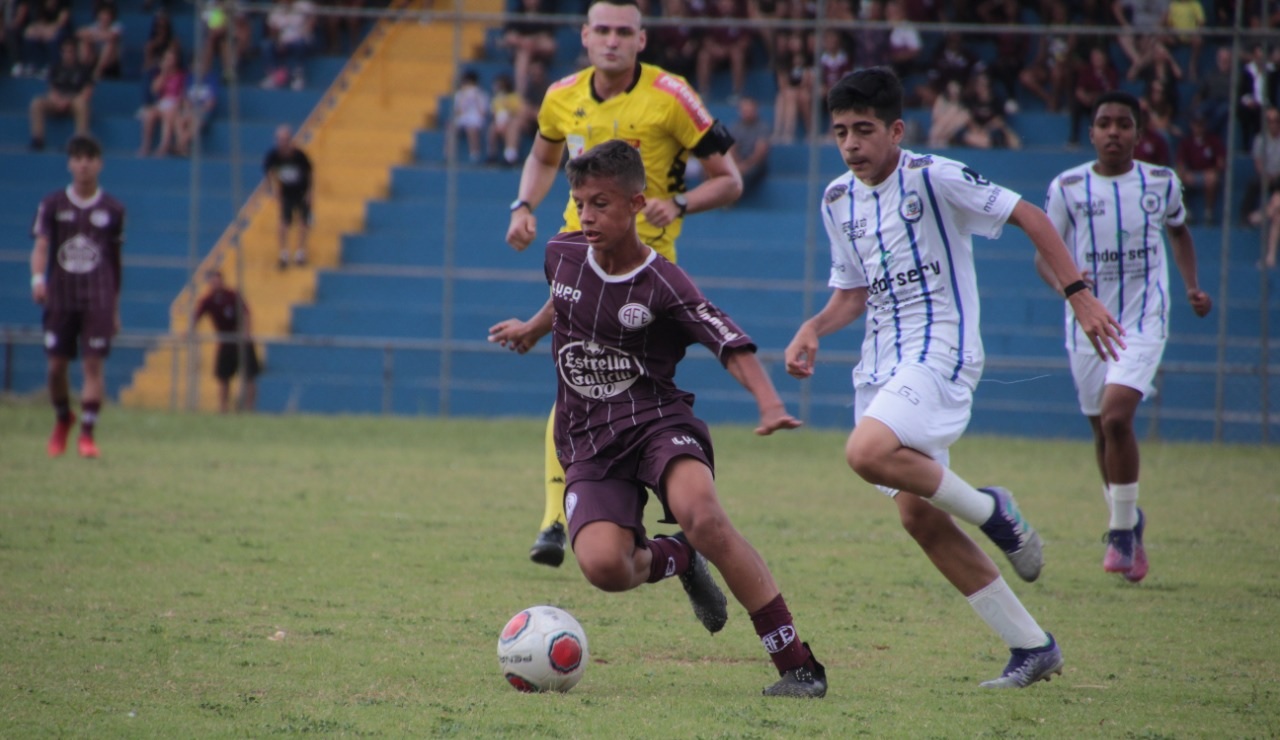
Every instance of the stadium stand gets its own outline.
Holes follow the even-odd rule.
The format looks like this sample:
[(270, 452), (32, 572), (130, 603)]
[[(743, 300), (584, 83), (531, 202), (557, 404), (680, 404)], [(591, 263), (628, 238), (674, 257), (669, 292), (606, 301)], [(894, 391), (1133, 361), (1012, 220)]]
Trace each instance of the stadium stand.
[[(279, 276), (273, 271), (275, 211), (262, 207), (257, 159), (281, 118), (273, 101), (252, 102), (265, 91), (246, 90), (241, 192), (249, 193), (243, 209), (231, 203), (225, 155), (230, 135), (212, 131), (206, 140), (212, 160), (201, 172), (201, 254), (234, 266), (234, 239), (245, 249), (247, 289), (261, 335), (290, 336), (267, 347), (267, 371), (259, 381), (259, 409), (280, 412), (518, 415), (545, 414), (554, 372), (544, 345), (530, 358), (516, 358), (485, 343), (486, 330), (495, 320), (532, 313), (547, 295), (538, 249), (516, 254), (502, 241), (519, 172), (489, 167), (446, 167), (444, 125), (450, 110), (452, 27), (403, 24), (371, 35), (327, 98), (316, 92), (269, 91), (300, 106), (282, 120), (305, 125), (300, 134), (322, 177), (312, 268)], [(681, 265), (759, 341), (769, 371), (793, 408), (802, 408), (811, 424), (844, 427), (852, 417), (848, 370), (855, 359), (862, 326), (824, 342), (825, 366), (806, 388), (785, 377), (779, 357), (797, 324), (826, 301), (826, 242), (814, 214), (822, 185), (842, 171), (832, 147), (775, 144), (767, 181), (734, 208), (689, 218), (681, 242)], [(1029, 241), (1012, 228), (999, 242), (976, 241), (988, 366), (975, 406), (974, 432), (1085, 437), (1061, 346), (1062, 306), (1035, 277)], [(117, 123), (119, 141), (109, 147), (108, 182), (134, 210), (129, 254), (157, 257), (157, 282), (131, 265), (129, 302), (126, 322), (159, 331), (185, 329), (186, 294), (167, 304), (186, 278), (184, 213), (190, 191), (182, 161), (138, 162), (124, 157), (136, 141), (136, 128)], [(1147, 432), (1173, 438), (1209, 439), (1213, 428), (1217, 319), (1197, 320), (1177, 302), (1161, 395), (1142, 410)], [(1280, 298), (1273, 289), (1265, 317), (1259, 309), (1262, 282), (1255, 268), (1257, 232), (1235, 230), (1227, 296), (1219, 296), (1221, 235), (1217, 229), (1195, 228), (1202, 284), (1229, 313), (1226, 363), (1252, 369), (1260, 362), (1262, 322), (1280, 323)], [(942, 150), (1038, 203), (1051, 177), (1090, 155), (1064, 149), (1068, 117), (1022, 99), (1013, 119), (1026, 147), (1022, 150)], [(755, 407), (707, 354), (695, 347), (678, 380), (697, 393), (700, 412), (710, 421), (751, 421)], [(1225, 439), (1258, 439), (1257, 376), (1227, 376)], [(126, 402), (165, 407), (176, 390), (171, 355), (154, 351), (123, 396)], [(485, 86), (511, 68), (495, 45), (499, 31), (468, 27), (463, 56)], [(0, 311), (7, 317), (30, 314), (23, 265), (0, 261)], [(26, 227), (29, 191), (6, 183), (0, 214), (11, 236)], [(33, 388), (42, 367), (37, 348), (18, 346), (13, 388)], [(557, 228), (567, 192), (561, 181), (537, 211), (543, 238)], [(50, 188), (61, 182), (54, 155), (7, 154), (0, 164), (50, 172)], [(552, 79), (572, 70), (578, 47), (576, 28), (563, 28)], [(773, 77), (757, 69), (748, 76), (746, 93), (764, 102), (762, 117), (772, 117)], [(0, 130), (22, 132), (8, 121), (24, 95), (8, 79), (0, 84)], [(732, 119), (724, 73), (715, 79), (710, 105), (718, 118)], [(112, 389), (124, 384), (128, 363), (142, 364), (140, 349), (113, 359)], [(911, 131), (928, 130), (928, 113), (913, 109), (906, 114)], [(1238, 166), (1237, 198), (1249, 167)], [(810, 158), (815, 157), (819, 179), (809, 182)], [(320, 70), (307, 69), (309, 82), (327, 79)], [(201, 407), (211, 408), (211, 394), (201, 388)], [(313, 60), (331, 65), (331, 80), (342, 60)], [(1280, 350), (1271, 347), (1269, 363), (1280, 364)], [(1271, 416), (1280, 419), (1280, 406), (1273, 398)], [(471, 10), (499, 10), (482, 2)]]

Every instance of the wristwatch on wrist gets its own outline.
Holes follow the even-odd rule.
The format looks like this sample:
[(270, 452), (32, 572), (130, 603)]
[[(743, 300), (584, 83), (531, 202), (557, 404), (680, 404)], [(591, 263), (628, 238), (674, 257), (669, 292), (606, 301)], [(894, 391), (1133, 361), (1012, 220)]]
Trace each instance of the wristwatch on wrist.
[(679, 209), (679, 216), (683, 217), (686, 215), (688, 207), (688, 200), (686, 195), (682, 193), (673, 196), (672, 201)]
[(522, 207), (528, 209), (531, 214), (532, 212), (532, 207), (529, 202), (521, 199), (517, 199), (510, 204), (510, 211), (513, 213)]

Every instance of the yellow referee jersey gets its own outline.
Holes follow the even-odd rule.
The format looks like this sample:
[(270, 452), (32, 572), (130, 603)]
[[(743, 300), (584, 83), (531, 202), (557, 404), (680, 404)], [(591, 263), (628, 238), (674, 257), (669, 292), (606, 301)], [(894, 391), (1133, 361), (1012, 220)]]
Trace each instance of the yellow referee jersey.
[[(590, 67), (557, 81), (548, 89), (538, 115), (539, 134), (551, 142), (566, 142), (569, 156), (575, 157), (592, 147), (610, 139), (623, 139), (640, 151), (646, 172), (645, 197), (667, 199), (685, 190), (684, 175), (689, 154), (716, 123), (698, 95), (683, 78), (652, 65), (640, 64), (638, 77), (625, 92), (602, 101), (595, 95), (591, 82), (594, 67)], [(675, 261), (675, 241), (681, 231), (682, 219), (678, 218), (663, 229), (650, 225), (642, 214), (636, 218), (640, 239), (671, 261)], [(577, 214), (571, 199), (564, 212), (565, 230), (581, 229)]]

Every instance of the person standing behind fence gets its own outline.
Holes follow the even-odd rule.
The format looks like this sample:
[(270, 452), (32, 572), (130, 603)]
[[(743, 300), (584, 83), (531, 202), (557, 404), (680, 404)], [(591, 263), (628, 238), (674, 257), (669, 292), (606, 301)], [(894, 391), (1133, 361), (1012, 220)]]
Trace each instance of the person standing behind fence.
[(1174, 171), (1134, 159), (1141, 115), (1139, 101), (1130, 93), (1115, 91), (1102, 94), (1096, 101), (1088, 136), (1098, 155), (1094, 161), (1066, 170), (1050, 183), (1045, 210), (1069, 249), (1079, 272), (1079, 278), (1065, 284), (1037, 258), (1037, 270), (1048, 285), (1066, 297), (1091, 291), (1123, 325), (1126, 340), (1114, 362), (1101, 360), (1069, 309), (1065, 314), (1066, 344), (1081, 411), (1089, 419), (1110, 516), (1103, 569), (1137, 583), (1147, 575), (1149, 566), (1144, 547), (1145, 515), (1138, 506), (1139, 450), (1133, 423), (1139, 403), (1155, 391), (1154, 381), (1168, 337), (1169, 307), (1177, 290), (1169, 281), (1164, 231), (1169, 234), (1174, 260), (1183, 279), (1186, 299), (1197, 316), (1206, 316), (1213, 306), (1210, 297), (1199, 288), (1193, 239), (1187, 224), (1181, 184)]
[[(527, 248), (537, 233), (534, 212), (553, 184), (566, 148), (571, 158), (604, 141), (622, 138), (641, 152), (647, 175), (644, 208), (638, 218), (638, 232), (642, 241), (673, 262), (676, 258), (675, 243), (686, 215), (728, 206), (742, 196), (742, 179), (733, 160), (726, 155), (734, 141), (723, 124), (713, 117), (687, 81), (656, 66), (638, 63), (638, 56), (647, 43), (640, 10), (632, 0), (595, 0), (590, 7), (580, 38), (593, 66), (557, 81), (548, 90), (538, 114), (538, 131), (523, 170), (505, 239), (517, 252)], [(541, 531), (530, 553), (532, 561), (558, 567), (564, 558), (564, 480), (549, 425), (546, 434), (545, 512)], [(690, 153), (700, 161), (706, 178), (696, 187), (686, 192), (685, 169)], [(565, 231), (579, 228), (577, 211), (571, 199), (564, 212)]]
[(313, 187), (314, 179), (311, 161), (305, 153), (294, 144), (292, 128), (286, 124), (277, 128), (275, 135), (276, 146), (266, 154), (263, 167), (267, 178), (268, 193), (279, 200), (281, 210), (278, 231), (278, 266), (282, 271), (289, 265), (288, 234), (295, 215), (298, 220), (298, 239), (293, 255), (294, 263), (301, 266), (306, 264), (309, 232), (312, 219)]
[(245, 361), (242, 379), (241, 410), (254, 410), (256, 403), (256, 378), (260, 371), (260, 365), (252, 337), (251, 317), (248, 305), (237, 291), (226, 286), (220, 270), (212, 269), (205, 274), (208, 290), (193, 310), (189, 330), (194, 331), (201, 317), (207, 314), (219, 335), (214, 375), (219, 385), (219, 411), (224, 414), (229, 412), (230, 380), (239, 371), (242, 354)]
[(50, 458), (63, 455), (75, 417), (71, 410), (68, 375), (70, 362), (83, 350), (82, 418), (77, 453), (86, 458), (100, 457), (94, 434), (105, 393), (104, 365), (120, 323), (119, 300), (122, 278), (122, 246), (124, 239), (125, 207), (100, 187), (99, 178), (103, 164), (101, 147), (92, 137), (75, 136), (68, 145), (68, 166), (72, 179), (69, 187), (48, 194), (40, 203), (33, 227), (34, 246), (30, 258), (32, 299), (43, 308), (43, 325), (49, 395), (57, 419), (46, 448)]

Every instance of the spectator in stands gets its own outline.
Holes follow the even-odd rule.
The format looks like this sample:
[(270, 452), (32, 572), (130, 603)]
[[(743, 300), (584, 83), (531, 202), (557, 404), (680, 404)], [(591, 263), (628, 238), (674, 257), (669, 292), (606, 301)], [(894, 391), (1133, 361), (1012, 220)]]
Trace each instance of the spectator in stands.
[(462, 75), (459, 84), (454, 94), (448, 134), (446, 139), (447, 155), (455, 149), (459, 133), (467, 138), (469, 159), (473, 164), (483, 162), (483, 136), (488, 117), (490, 102), (488, 94), (480, 87), (477, 73), (473, 70), (465, 70)]
[(263, 169), (266, 176), (268, 195), (278, 198), (281, 209), (278, 231), (278, 269), (285, 270), (290, 262), (286, 239), (294, 218), (298, 217), (299, 233), (293, 257), (294, 263), (299, 266), (305, 265), (307, 261), (308, 239), (311, 222), (315, 180), (311, 160), (293, 141), (293, 131), (289, 125), (280, 125), (275, 132), (275, 147), (269, 151), (264, 159)]
[[(1020, 72), (1019, 81), (1030, 92), (1043, 101), (1049, 112), (1057, 112), (1069, 97), (1076, 40), (1074, 34), (1048, 33), (1040, 36), (1035, 56)], [(1066, 4), (1057, 2), (1048, 2), (1046, 6), (1046, 22), (1054, 27), (1069, 23)]]
[(884, 4), (884, 19), (893, 25), (888, 41), (888, 61), (900, 78), (913, 74), (918, 70), (920, 56), (923, 49), (923, 43), (919, 32), (913, 23), (908, 19), (904, 5), (900, 0), (890, 0)]
[(946, 148), (954, 145), (959, 135), (968, 126), (970, 114), (962, 98), (964, 91), (959, 81), (950, 81), (947, 86), (935, 99), (932, 107), (930, 128), (927, 138), (929, 148)]
[(1265, 112), (1265, 129), (1254, 138), (1251, 151), (1255, 169), (1255, 175), (1247, 185), (1242, 201), (1242, 216), (1252, 225), (1256, 226), (1261, 223), (1262, 215), (1260, 208), (1264, 182), (1267, 192), (1274, 193), (1280, 191), (1280, 108), (1271, 105)]
[(1266, 211), (1269, 226), (1267, 230), (1266, 249), (1260, 267), (1269, 270), (1275, 268), (1277, 263), (1277, 253), (1280, 248), (1280, 190), (1272, 192)]
[(1210, 224), (1214, 222), (1219, 187), (1226, 167), (1226, 153), (1224, 144), (1216, 134), (1209, 130), (1205, 118), (1197, 115), (1190, 120), (1190, 133), (1180, 141), (1177, 151), (1176, 172), (1186, 192), (1204, 191), (1203, 218), (1205, 223)]
[(241, 356), (246, 360), (242, 377), (239, 410), (253, 410), (256, 404), (256, 378), (261, 370), (253, 340), (250, 311), (243, 297), (236, 291), (226, 286), (220, 270), (210, 269), (206, 274), (207, 291), (195, 307), (190, 320), (190, 330), (193, 334), (202, 316), (208, 315), (219, 335), (214, 374), (217, 382), (220, 413), (227, 414), (230, 409), (230, 379), (239, 373)]
[(974, 76), (964, 97), (964, 104), (969, 114), (967, 124), (960, 134), (962, 143), (966, 146), (984, 149), (998, 148), (1021, 149), (1021, 140), (1004, 117), (1005, 100), (998, 95), (993, 88), (990, 77), (986, 72), (980, 72)]
[(728, 126), (734, 142), (728, 153), (735, 163), (742, 177), (744, 197), (759, 185), (767, 175), (770, 144), (770, 133), (768, 125), (760, 118), (758, 101), (745, 95), (737, 102), (738, 119)]
[(187, 83), (185, 71), (181, 67), (178, 51), (172, 47), (162, 56), (160, 67), (151, 82), (152, 103), (144, 107), (141, 119), (141, 143), (137, 156), (144, 157), (151, 155), (151, 144), (157, 123), (160, 124), (159, 142), (154, 152), (157, 157), (169, 156), (174, 146), (178, 115), (184, 99)]
[(854, 65), (845, 48), (845, 37), (839, 30), (829, 29), (822, 33), (822, 51), (818, 59), (818, 68), (822, 86), (821, 95), (825, 108), (825, 101), (827, 93), (837, 82), (854, 69)]
[(94, 23), (78, 30), (77, 35), (82, 44), (90, 44), (94, 50), (96, 62), (93, 71), (94, 81), (105, 78), (119, 79), (121, 75), (120, 61), (123, 32), (123, 24), (119, 22), (115, 5), (109, 3), (100, 5), (96, 12)]
[(1115, 39), (1132, 64), (1137, 64), (1144, 55), (1141, 42), (1145, 39), (1156, 38), (1163, 26), (1169, 0), (1112, 0), (1113, 17), (1123, 32)]
[(162, 7), (156, 10), (152, 17), (152, 22), (147, 41), (144, 46), (142, 69), (144, 73), (151, 72), (158, 69), (161, 58), (166, 50), (178, 42), (174, 30), (171, 18), (166, 10)]
[(524, 109), (524, 103), (519, 94), (514, 91), (512, 79), (506, 75), (497, 75), (494, 80), (491, 100), (492, 124), (488, 129), (487, 152), (487, 161), (496, 163), (500, 162), (510, 167), (519, 165), (519, 146), (529, 118)]
[[(543, 21), (520, 18), (507, 23), (499, 45), (511, 50), (513, 61), (515, 91), (519, 94), (524, 94), (528, 84), (530, 64), (535, 61), (550, 63), (556, 53), (555, 25)], [(550, 12), (544, 6), (542, 0), (521, 0), (517, 16), (535, 15)]]
[(923, 106), (931, 108), (935, 98), (952, 81), (960, 82), (962, 89), (967, 87), (977, 62), (975, 55), (965, 47), (963, 36), (957, 32), (948, 32), (944, 37), (943, 43), (935, 53), (927, 74), (929, 82), (916, 89)]
[[(1007, 32), (994, 33), (995, 56), (986, 65), (985, 70), (992, 80), (1003, 88), (1002, 96), (1009, 116), (1017, 112), (1018, 80), (1026, 64), (1029, 51), (1029, 38), (1026, 34)], [(985, 0), (976, 7), (977, 16), (983, 24), (995, 26), (1016, 25), (1020, 23), (1020, 8), (1018, 0)]]
[(805, 48), (806, 36), (800, 32), (780, 32), (775, 37), (778, 46), (775, 73), (777, 88), (775, 103), (775, 117), (773, 129), (773, 142), (781, 144), (795, 143), (798, 124), (802, 126), (802, 131), (807, 133), (809, 128), (812, 97), (812, 68), (811, 59)]
[(1179, 116), (1179, 110), (1176, 94), (1172, 92), (1167, 84), (1159, 80), (1154, 80), (1149, 83), (1147, 91), (1142, 101), (1147, 111), (1150, 127), (1161, 134), (1172, 150), (1175, 141), (1182, 136), (1183, 132), (1176, 122)]
[(205, 26), (205, 46), (202, 54), (209, 70), (214, 70), (214, 60), (220, 61), (224, 78), (229, 81), (237, 76), (236, 72), (248, 60), (253, 48), (252, 30), (248, 16), (238, 10), (232, 10), (224, 0), (208, 0), (203, 19)]
[(34, 67), (26, 68), (26, 73), (44, 77), (59, 58), (61, 41), (72, 36), (70, 5), (69, 0), (34, 0), (32, 17), (23, 33), (24, 45), (23, 58)]
[[(747, 57), (754, 36), (742, 25), (725, 25), (717, 23), (706, 30), (697, 57), (697, 77), (700, 94), (705, 99), (710, 97), (712, 72), (727, 61), (730, 66), (732, 90), (730, 100), (735, 101), (742, 95), (746, 77)], [(744, 21), (747, 13), (738, 0), (713, 0), (711, 7), (711, 19), (718, 21)]]
[(531, 124), (536, 122), (536, 116), (550, 84), (547, 74), (547, 66), (538, 60), (530, 64), (529, 73), (529, 80), (525, 90), (521, 97), (525, 104), (527, 116)]
[(1197, 81), (1199, 76), (1199, 62), (1204, 40), (1197, 32), (1204, 28), (1206, 21), (1204, 9), (1200, 0), (1171, 0), (1166, 13), (1165, 25), (1173, 32), (1169, 43), (1176, 46), (1188, 46), (1190, 50), (1188, 69), (1188, 79), (1192, 82)]
[(1231, 63), (1232, 53), (1230, 47), (1222, 46), (1215, 52), (1215, 66), (1203, 76), (1193, 96), (1192, 105), (1192, 114), (1203, 117), (1210, 132), (1225, 140), (1230, 111), (1233, 100), (1231, 81), (1232, 72)]
[[(888, 65), (890, 61), (890, 41), (892, 33), (889, 29), (859, 24), (853, 35), (854, 67), (859, 68), (868, 68)], [(885, 19), (883, 6), (880, 1), (862, 3), (860, 7), (860, 20), (875, 23), (881, 22)]]
[(30, 149), (37, 151), (43, 150), (45, 142), (45, 123), (47, 116), (73, 116), (76, 136), (88, 136), (93, 89), (92, 70), (81, 63), (77, 51), (77, 42), (72, 36), (63, 37), (60, 47), (60, 57), (49, 73), (49, 88), (47, 92), (34, 98), (29, 105), (29, 118), (31, 134)]
[(1146, 99), (1139, 99), (1139, 107), (1140, 111), (1134, 151), (1134, 158), (1140, 161), (1156, 165), (1166, 166), (1172, 164), (1171, 159), (1169, 141), (1161, 132), (1154, 128), (1149, 104)]
[(1071, 112), (1068, 145), (1075, 146), (1079, 144), (1079, 126), (1082, 121), (1087, 121), (1091, 115), (1094, 103), (1102, 93), (1115, 90), (1119, 87), (1119, 74), (1109, 60), (1105, 49), (1094, 47), (1089, 50), (1088, 62), (1077, 71), (1074, 89), (1072, 93), (1070, 110)]
[[(678, 23), (679, 19), (686, 18), (690, 15), (687, 0), (663, 0), (663, 18), (676, 24), (657, 26), (648, 31), (648, 42), (643, 54), (643, 59), (681, 77), (691, 78), (696, 74), (701, 35), (700, 29)], [(533, 105), (535, 112), (539, 106)]]
[(1261, 128), (1264, 101), (1276, 101), (1276, 94), (1280, 87), (1280, 77), (1271, 61), (1267, 59), (1265, 45), (1255, 44), (1251, 49), (1248, 59), (1241, 69), (1239, 80), (1237, 117), (1240, 121), (1242, 132), (1242, 146), (1247, 151), (1252, 151), (1253, 143)]
[(27, 75), (23, 52), (23, 39), (26, 28), (31, 19), (31, 0), (0, 0), (0, 27), (3, 31), (0, 41), (4, 45), (9, 69), (14, 77), (21, 77)]
[(1184, 75), (1181, 66), (1176, 60), (1161, 36), (1154, 34), (1138, 37), (1136, 44), (1138, 57), (1129, 68), (1127, 75), (1128, 80), (1160, 81), (1172, 85), (1181, 80)]
[(305, 59), (314, 47), (314, 36), (315, 18), (314, 7), (310, 0), (277, 0), (266, 21), (267, 35), (264, 44), (269, 71), (261, 86), (270, 89), (288, 85), (296, 91), (305, 88), (304, 66)]
[(218, 73), (214, 70), (207, 58), (199, 58), (196, 62), (175, 123), (175, 143), (176, 153), (180, 156), (189, 156), (193, 140), (201, 135), (215, 112), (221, 93)]

